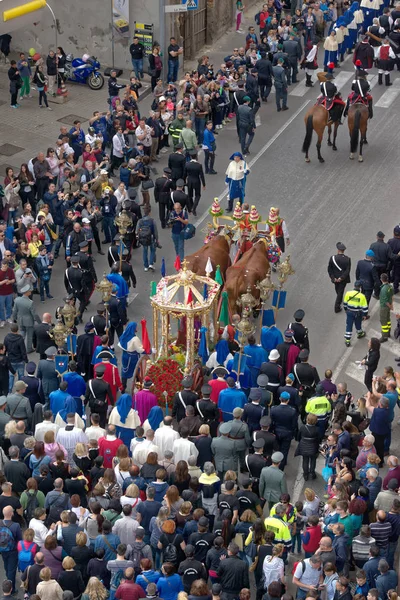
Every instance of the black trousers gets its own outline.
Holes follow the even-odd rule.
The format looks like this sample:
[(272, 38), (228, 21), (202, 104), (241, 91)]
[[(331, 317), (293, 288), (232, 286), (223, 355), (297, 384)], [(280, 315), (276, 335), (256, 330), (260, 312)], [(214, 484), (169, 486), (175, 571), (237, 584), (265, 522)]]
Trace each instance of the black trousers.
[(303, 461), (303, 471), (304, 475), (313, 474), (315, 473), (316, 463), (317, 456), (304, 456), (302, 457)]
[(188, 206), (187, 206), (189, 213), (196, 209), (199, 203), (201, 195), (201, 185), (200, 181), (196, 182), (188, 181)]
[(348, 285), (344, 282), (334, 283), (335, 287), (336, 297), (334, 308), (335, 312), (339, 312), (339, 310), (343, 301), (343, 297), (346, 285)]
[(205, 152), (205, 170), (206, 174), (213, 170), (214, 168), (215, 157), (215, 153), (210, 151), (206, 149)]
[(260, 94), (262, 100), (267, 99), (271, 91), (272, 85), (272, 83), (270, 79), (259, 79)]
[(386, 436), (381, 434), (377, 434), (373, 432), (371, 432), (375, 439), (375, 443), (374, 443), (377, 455), (378, 455), (381, 461), (382, 465), (384, 461), (384, 444)]
[(115, 331), (117, 334), (119, 339), (122, 334), (124, 329), (122, 324), (120, 323), (117, 325), (110, 324), (110, 327), (108, 333), (109, 342), (109, 346), (111, 347), (114, 345), (114, 341)]
[(43, 199), (43, 194), (47, 191), (49, 184), (49, 179), (48, 177), (45, 177), (41, 178), (37, 178), (36, 181), (36, 192), (37, 200), (39, 201)]
[(277, 435), (278, 442), (279, 446), (279, 450), (281, 451), (284, 456), (284, 458), (280, 464), (280, 468), (282, 471), (285, 467), (287, 463), (287, 457), (289, 452), (292, 439), (293, 438), (289, 435), (280, 437), (282, 436)]
[(11, 93), (11, 100), (10, 102), (11, 106), (15, 106), (17, 104), (18, 90), (14, 93)]
[(159, 216), (162, 228), (165, 228), (168, 218), (168, 212), (169, 212), (168, 208), (168, 204), (159, 202), (158, 204), (159, 208)]
[(379, 296), (381, 284), (380, 280), (380, 276), (384, 273), (388, 273), (388, 269), (387, 266), (380, 266), (376, 265), (375, 267), (378, 274), (379, 280), (379, 281), (374, 287), (374, 294), (375, 296)]

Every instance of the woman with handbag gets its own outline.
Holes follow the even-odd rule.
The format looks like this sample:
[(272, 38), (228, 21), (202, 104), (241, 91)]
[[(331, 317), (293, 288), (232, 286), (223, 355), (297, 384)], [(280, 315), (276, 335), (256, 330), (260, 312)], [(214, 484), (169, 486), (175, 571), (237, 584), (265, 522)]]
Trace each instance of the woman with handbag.
[(306, 424), (301, 426), (299, 433), (299, 443), (296, 452), (296, 456), (302, 456), (303, 462), (303, 476), (305, 481), (307, 481), (310, 475), (314, 480), (316, 475), (315, 473), (317, 454), (318, 456), (319, 438), (319, 433), (317, 425), (317, 416), (313, 414), (307, 414)]
[(153, 44), (152, 54), (150, 54), (148, 58), (149, 62), (149, 66), (148, 73), (151, 78), (151, 88), (153, 92), (161, 73), (163, 65), (160, 55), (160, 48), (157, 44)]
[(33, 82), (37, 87), (38, 92), (39, 90), (39, 107), (43, 109), (42, 100), (48, 110), (52, 110), (48, 105), (47, 97), (46, 90), (47, 92), (46, 77), (44, 73), (42, 65), (38, 64), (33, 78)]

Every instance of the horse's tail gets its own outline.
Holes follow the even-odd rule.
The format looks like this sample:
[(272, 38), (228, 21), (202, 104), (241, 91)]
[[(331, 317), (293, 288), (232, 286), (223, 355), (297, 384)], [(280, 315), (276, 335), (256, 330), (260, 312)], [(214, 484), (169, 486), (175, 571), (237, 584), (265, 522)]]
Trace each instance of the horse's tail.
[(306, 153), (309, 149), (311, 144), (313, 132), (313, 115), (309, 115), (307, 119), (306, 126), (306, 133), (303, 144), (302, 151), (304, 153)]
[(355, 115), (353, 125), (353, 129), (351, 133), (350, 142), (350, 147), (351, 153), (355, 153), (357, 151), (359, 140), (360, 126), (361, 116), (361, 112), (358, 108), (355, 113)]

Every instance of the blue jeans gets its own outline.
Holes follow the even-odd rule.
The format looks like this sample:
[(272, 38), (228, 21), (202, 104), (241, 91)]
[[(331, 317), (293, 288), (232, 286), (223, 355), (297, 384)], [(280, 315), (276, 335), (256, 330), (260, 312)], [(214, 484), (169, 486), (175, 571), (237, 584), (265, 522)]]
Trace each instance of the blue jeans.
[(133, 59), (132, 57), (132, 63), (133, 69), (135, 72), (136, 78), (139, 79), (140, 79), (141, 76), (143, 79), (143, 59)]
[(4, 321), (11, 318), (12, 312), (13, 294), (8, 294), (10, 295), (1, 295), (0, 298), (0, 321)]
[(179, 256), (182, 262), (184, 259), (184, 239), (183, 234), (176, 234), (172, 233), (172, 237), (175, 248), (176, 256), (180, 255)]
[(203, 142), (204, 133), (206, 121), (205, 117), (195, 117), (195, 128), (197, 139), (199, 144), (202, 144)]
[[(156, 257), (156, 249), (154, 244), (149, 245), (151, 246), (142, 246), (143, 256), (143, 262), (144, 268), (149, 268), (149, 265), (154, 265)], [(150, 259), (149, 256), (149, 252), (150, 254)]]
[[(17, 376), (17, 380), (21, 380), (24, 375), (25, 363), (23, 362), (13, 362), (11, 364), (15, 371)], [(14, 384), (14, 380), (15, 376), (10, 372), (9, 375), (9, 392), (11, 392)]]
[(301, 553), (302, 543), (301, 537), (301, 533), (299, 532), (292, 536), (292, 548), (293, 552), (295, 552), (296, 544), (297, 542), (297, 553)]
[(276, 104), (278, 109), (281, 109), (281, 100), (282, 102), (282, 108), (287, 106), (287, 96), (288, 96), (287, 92), (287, 88), (275, 85), (276, 95)]
[(169, 59), (168, 62), (168, 73), (167, 82), (176, 82), (177, 78), (178, 78), (179, 64), (179, 60), (173, 60)]
[(16, 592), (15, 591), (15, 582), (18, 563), (18, 550), (13, 550), (8, 552), (3, 552), (1, 555), (3, 559), (6, 578), (11, 581), (13, 586), (12, 593)]
[(48, 297), (50, 295), (49, 282), (50, 281), (43, 281), (43, 278), (40, 278), (39, 285), (40, 294), (41, 300), (44, 300), (45, 292)]
[(107, 242), (107, 243), (111, 243), (113, 239), (116, 234), (116, 231), (113, 218), (104, 216), (103, 221), (103, 230), (105, 238)]

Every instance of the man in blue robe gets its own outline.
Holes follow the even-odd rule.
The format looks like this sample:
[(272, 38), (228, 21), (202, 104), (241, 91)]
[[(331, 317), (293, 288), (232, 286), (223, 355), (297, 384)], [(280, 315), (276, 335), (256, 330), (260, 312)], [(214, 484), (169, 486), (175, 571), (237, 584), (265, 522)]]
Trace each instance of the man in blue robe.
[(257, 387), (257, 378), (259, 374), (261, 365), (263, 362), (267, 362), (268, 358), (268, 355), (262, 346), (258, 346), (256, 343), (256, 339), (252, 334), (248, 338), (248, 345), (245, 346), (243, 351), (246, 356), (247, 360), (247, 365), (250, 370), (251, 374), (252, 383), (251, 387)]
[(222, 413), (222, 417), (224, 422), (232, 421), (233, 415), (233, 411), (236, 407), (243, 408), (247, 402), (247, 398), (245, 393), (241, 390), (236, 387), (235, 381), (232, 377), (228, 377), (226, 381), (229, 387), (226, 389), (221, 391), (218, 398), (218, 407)]

